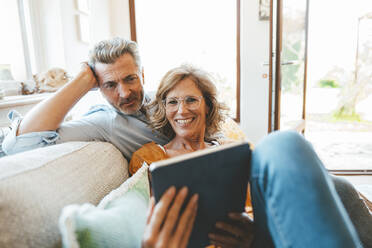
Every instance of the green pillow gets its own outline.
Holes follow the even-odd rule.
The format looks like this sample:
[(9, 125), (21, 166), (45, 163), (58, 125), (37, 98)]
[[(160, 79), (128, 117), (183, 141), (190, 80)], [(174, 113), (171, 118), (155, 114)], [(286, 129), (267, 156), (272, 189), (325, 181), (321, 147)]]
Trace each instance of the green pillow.
[(102, 248), (123, 247), (140, 247), (143, 234), (146, 222), (146, 216), (150, 195), (148, 177), (148, 166), (144, 165), (141, 169), (118, 188), (104, 198), (96, 208), (93, 204), (75, 205), (64, 207), (59, 223), (64, 248), (65, 247), (79, 247), (83, 248), (87, 247), (91, 248), (98, 247)]

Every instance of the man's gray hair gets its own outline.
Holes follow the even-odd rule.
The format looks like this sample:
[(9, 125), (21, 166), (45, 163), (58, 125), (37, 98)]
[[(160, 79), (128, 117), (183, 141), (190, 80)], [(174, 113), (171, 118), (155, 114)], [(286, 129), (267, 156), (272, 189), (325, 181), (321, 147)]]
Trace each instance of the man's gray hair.
[(128, 53), (132, 56), (137, 67), (140, 72), (142, 69), (141, 65), (141, 61), (138, 49), (136, 42), (124, 39), (119, 37), (116, 37), (111, 39), (101, 41), (94, 46), (89, 53), (89, 64), (94, 68), (96, 63), (113, 64), (117, 59), (123, 55)]

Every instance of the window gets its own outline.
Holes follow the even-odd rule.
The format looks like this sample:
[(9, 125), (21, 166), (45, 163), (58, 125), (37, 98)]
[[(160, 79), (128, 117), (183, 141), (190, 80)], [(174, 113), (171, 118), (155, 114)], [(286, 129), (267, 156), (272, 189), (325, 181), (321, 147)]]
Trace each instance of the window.
[[(135, 18), (136, 36), (131, 39), (137, 39), (144, 67), (146, 90), (155, 91), (163, 75), (170, 69), (185, 63), (191, 63), (208, 71), (214, 76), (221, 100), (229, 106), (231, 115), (239, 121), (239, 98), (237, 92), (239, 88), (239, 65), (237, 32), (238, 28), (237, 15), (239, 1), (225, 0), (221, 1), (209, 0), (177, 0), (150, 1), (139, 0), (135, 2)], [(134, 0), (129, 2), (134, 5)]]
[(27, 15), (25, 15), (25, 5), (28, 1), (17, 0), (19, 1), (11, 0), (2, 0), (0, 10), (0, 28), (2, 35), (0, 41), (0, 81), (23, 81), (32, 78), (32, 73), (30, 52), (29, 48), (32, 45), (26, 35), (28, 28), (29, 22), (26, 22)]

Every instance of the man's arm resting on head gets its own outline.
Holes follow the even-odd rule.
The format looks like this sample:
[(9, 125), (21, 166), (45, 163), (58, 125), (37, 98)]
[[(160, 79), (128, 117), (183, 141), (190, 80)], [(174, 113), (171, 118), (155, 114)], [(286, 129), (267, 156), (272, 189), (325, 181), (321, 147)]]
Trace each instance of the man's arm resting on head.
[(36, 105), (32, 110), (28, 112), (24, 118), (19, 124), (16, 135), (20, 135), (33, 132), (52, 131), (56, 130), (59, 126), (68, 112), (88, 91), (97, 85), (95, 77), (90, 68), (87, 64), (83, 64), (80, 73), (71, 81), (49, 98)]

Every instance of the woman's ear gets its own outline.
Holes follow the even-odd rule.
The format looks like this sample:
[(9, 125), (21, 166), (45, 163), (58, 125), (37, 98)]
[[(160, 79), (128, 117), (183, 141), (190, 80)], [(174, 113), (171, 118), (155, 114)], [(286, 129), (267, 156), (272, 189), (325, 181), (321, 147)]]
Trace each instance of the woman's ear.
[(144, 67), (142, 67), (142, 83), (144, 86), (145, 82), (144, 71)]

